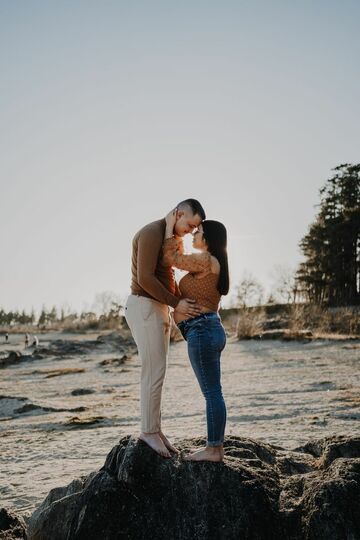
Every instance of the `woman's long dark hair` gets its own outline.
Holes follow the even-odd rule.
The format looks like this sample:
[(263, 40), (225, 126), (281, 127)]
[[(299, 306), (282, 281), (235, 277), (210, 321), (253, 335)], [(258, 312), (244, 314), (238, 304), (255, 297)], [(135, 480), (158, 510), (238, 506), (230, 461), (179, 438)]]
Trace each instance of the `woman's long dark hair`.
[(212, 220), (205, 220), (202, 222), (203, 232), (203, 237), (208, 247), (208, 251), (215, 257), (216, 257), (220, 264), (220, 273), (217, 288), (221, 295), (226, 295), (229, 291), (229, 276), (227, 250), (227, 232), (225, 226), (220, 222)]

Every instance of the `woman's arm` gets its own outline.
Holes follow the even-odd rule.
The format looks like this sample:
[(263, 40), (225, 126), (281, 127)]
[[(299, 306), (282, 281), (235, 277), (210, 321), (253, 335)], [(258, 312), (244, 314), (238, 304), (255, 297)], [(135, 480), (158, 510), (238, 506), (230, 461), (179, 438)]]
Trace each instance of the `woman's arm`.
[(167, 266), (173, 266), (182, 270), (186, 270), (194, 273), (211, 272), (211, 256), (208, 252), (197, 254), (183, 255), (183, 243), (181, 238), (174, 237), (174, 229), (176, 221), (176, 208), (166, 216), (166, 226), (163, 247), (163, 263)]
[(194, 273), (211, 272), (211, 255), (207, 252), (196, 254), (184, 255), (178, 248), (178, 240), (174, 237), (165, 239), (163, 246), (163, 263), (167, 266), (173, 266), (182, 270), (186, 270)]

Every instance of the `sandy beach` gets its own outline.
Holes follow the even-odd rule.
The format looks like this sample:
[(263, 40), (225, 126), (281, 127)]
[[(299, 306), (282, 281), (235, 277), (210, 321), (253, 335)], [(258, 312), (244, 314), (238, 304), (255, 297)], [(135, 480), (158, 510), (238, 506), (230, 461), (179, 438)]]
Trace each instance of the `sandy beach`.
[[(40, 347), (50, 347), (59, 339), (80, 346), (76, 354), (43, 355), (41, 359), (26, 361), (0, 369), (0, 492), (2, 505), (28, 516), (52, 488), (66, 484), (75, 478), (101, 467), (108, 453), (123, 435), (138, 433), (140, 364), (137, 355), (116, 350), (105, 341), (100, 346), (92, 347), (100, 333), (80, 335), (54, 333), (40, 335)], [(314, 341), (306, 343), (273, 341), (238, 341), (230, 335), (222, 359), (222, 383), (227, 406), (227, 434), (251, 437), (292, 449), (310, 439), (334, 434), (360, 435), (360, 369), (360, 341)], [(174, 439), (205, 434), (204, 403), (187, 358), (185, 341), (171, 344), (168, 369), (163, 396), (163, 430)], [(10, 335), (10, 344), (0, 343), (0, 358), (6, 356), (10, 350), (23, 351), (23, 335)], [(81, 350), (82, 343), (88, 346)]]

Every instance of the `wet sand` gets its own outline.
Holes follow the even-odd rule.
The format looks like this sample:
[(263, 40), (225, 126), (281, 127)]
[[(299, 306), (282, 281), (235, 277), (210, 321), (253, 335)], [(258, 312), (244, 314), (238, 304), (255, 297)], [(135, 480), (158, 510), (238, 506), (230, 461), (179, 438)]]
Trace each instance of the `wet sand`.
[[(107, 454), (122, 435), (139, 433), (139, 387), (140, 363), (136, 355), (125, 358), (101, 346), (92, 352), (70, 356), (50, 356), (9, 366), (0, 370), (0, 487), (1, 505), (28, 516), (52, 488), (63, 485), (102, 466)], [(271, 341), (239, 341), (229, 337), (222, 359), (222, 383), (227, 406), (227, 433), (252, 437), (291, 449), (311, 439), (334, 434), (360, 435), (360, 341), (315, 341), (306, 343)], [(205, 434), (204, 402), (188, 361), (185, 342), (171, 344), (168, 369), (163, 396), (163, 426), (165, 433), (174, 439)], [(94, 339), (100, 334), (89, 335), (53, 334), (40, 336), (40, 345), (49, 345), (56, 339), (83, 341)], [(23, 349), (22, 336), (11, 336), (11, 344), (0, 343), (0, 358), (6, 351)]]

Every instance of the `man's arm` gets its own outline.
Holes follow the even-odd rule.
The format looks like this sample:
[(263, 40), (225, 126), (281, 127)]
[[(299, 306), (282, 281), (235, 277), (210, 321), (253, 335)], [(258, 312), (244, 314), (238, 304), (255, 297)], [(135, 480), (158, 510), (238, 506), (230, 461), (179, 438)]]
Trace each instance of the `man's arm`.
[(166, 288), (158, 279), (155, 274), (157, 263), (163, 240), (162, 236), (151, 230), (145, 229), (140, 232), (138, 240), (137, 267), (137, 279), (140, 286), (153, 297), (160, 302), (171, 306), (175, 308), (179, 302), (179, 298), (166, 289)]

